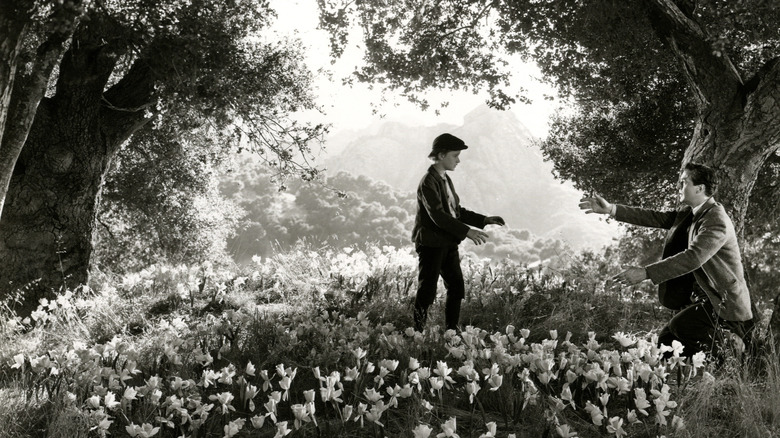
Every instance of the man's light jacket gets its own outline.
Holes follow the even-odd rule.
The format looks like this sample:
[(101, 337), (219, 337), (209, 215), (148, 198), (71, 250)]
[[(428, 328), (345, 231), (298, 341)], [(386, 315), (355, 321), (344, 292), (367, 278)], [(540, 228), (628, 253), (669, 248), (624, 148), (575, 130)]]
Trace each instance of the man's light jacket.
[[(736, 321), (745, 321), (752, 318), (750, 297), (746, 282), (737, 239), (734, 227), (723, 206), (710, 198), (694, 216), (688, 232), (688, 247), (683, 251), (645, 267), (648, 276), (655, 285), (683, 275), (692, 272), (697, 282), (706, 294), (718, 315), (725, 320)], [(617, 205), (615, 219), (636, 225), (669, 229), (680, 219), (679, 215), (692, 214), (690, 209), (664, 212)]]

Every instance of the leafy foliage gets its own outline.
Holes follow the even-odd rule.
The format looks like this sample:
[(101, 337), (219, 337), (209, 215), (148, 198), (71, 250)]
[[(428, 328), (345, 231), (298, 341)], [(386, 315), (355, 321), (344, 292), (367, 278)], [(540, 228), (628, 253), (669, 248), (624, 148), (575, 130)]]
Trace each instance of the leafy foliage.
[(218, 189), (218, 178), (229, 159), (230, 142), (207, 127), (182, 132), (169, 124), (157, 126), (148, 126), (134, 136), (129, 145), (119, 153), (103, 189), (95, 262), (101, 269), (120, 274), (157, 263), (200, 263), (227, 259), (225, 246), (228, 238), (234, 233), (241, 211), (221, 195)]
[[(489, 89), (493, 106), (504, 107), (515, 101), (508, 97), (523, 91), (518, 85), (509, 83), (508, 61), (513, 56), (536, 62), (545, 80), (557, 87), (559, 94), (576, 108), (572, 112), (562, 112), (552, 125), (550, 135), (541, 147), (552, 161), (559, 176), (574, 181), (580, 189), (612, 195), (609, 199), (658, 207), (668, 205), (685, 149), (688, 145), (696, 114), (693, 92), (666, 37), (674, 30), (651, 2), (598, 0), (585, 2), (568, 1), (430, 2), (423, 1), (347, 2), (321, 0), (322, 25), (332, 31), (334, 54), (338, 55), (348, 40), (345, 26), (356, 23), (362, 29), (366, 56), (354, 76), (361, 80), (371, 80), (406, 93), (421, 93), (428, 88), (457, 88), (463, 84)], [(734, 2), (708, 0), (674, 2), (681, 11), (702, 26), (712, 45), (735, 64), (746, 81), (758, 81), (767, 62), (780, 54), (775, 24), (780, 16), (780, 8), (765, 0)], [(754, 198), (758, 206), (768, 206), (764, 199)]]

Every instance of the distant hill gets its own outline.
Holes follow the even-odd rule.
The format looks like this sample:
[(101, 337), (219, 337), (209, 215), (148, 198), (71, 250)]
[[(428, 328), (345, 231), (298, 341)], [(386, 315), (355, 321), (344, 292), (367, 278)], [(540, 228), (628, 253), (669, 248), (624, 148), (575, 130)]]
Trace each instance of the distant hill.
[(537, 235), (563, 240), (574, 248), (590, 247), (597, 248), (609, 243), (618, 230), (615, 226), (580, 212), (577, 205), (581, 194), (570, 185), (555, 179), (552, 174), (552, 165), (544, 161), (535, 139), (513, 113), (494, 110), (484, 105), (467, 114), (462, 125), (412, 126), (395, 122), (386, 122), (366, 129), (332, 137), (328, 142), (328, 148), (336, 152), (324, 160), (328, 175), (343, 171), (383, 181), (397, 190), (414, 193), (419, 181), (431, 162), (427, 158), (433, 138), (443, 132), (449, 132), (463, 139), (470, 148), (462, 152), (460, 166), (450, 174), (465, 207), (482, 213), (502, 215), (510, 228), (528, 230)]

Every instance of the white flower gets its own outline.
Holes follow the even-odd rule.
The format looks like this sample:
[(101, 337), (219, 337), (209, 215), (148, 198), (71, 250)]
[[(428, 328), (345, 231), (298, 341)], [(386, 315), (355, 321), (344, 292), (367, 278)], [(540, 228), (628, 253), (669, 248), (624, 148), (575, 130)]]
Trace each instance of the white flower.
[(387, 370), (392, 371), (390, 372), (395, 371), (399, 364), (399, 360), (392, 360), (384, 359), (379, 362), (380, 367), (386, 368)]
[(496, 429), (497, 427), (495, 422), (490, 422), (486, 423), (487, 430), (488, 429), (486, 433), (482, 434), (481, 434), (479, 438), (495, 438), (496, 434)]
[(412, 430), (413, 436), (415, 438), (428, 438), (433, 430), (430, 426), (424, 424), (420, 424)]
[(136, 388), (132, 387), (127, 387), (124, 392), (122, 398), (128, 400), (135, 400), (136, 398), (137, 392)]
[(469, 396), (469, 400), (472, 404), (476, 395), (479, 391), (480, 390), (480, 386), (476, 381), (466, 382), (466, 391)]
[(352, 405), (347, 405), (343, 407), (342, 412), (342, 417), (344, 422), (348, 422), (351, 417), (354, 409)]
[(649, 415), (646, 409), (650, 407), (651, 405), (647, 399), (645, 391), (643, 388), (634, 388), (635, 396), (635, 405), (638, 411), (639, 412), (646, 416)]
[(250, 376), (255, 376), (256, 369), (254, 365), (249, 360), (245, 368), (245, 374), (249, 375)]
[(131, 423), (130, 425), (126, 426), (126, 430), (128, 434), (132, 437), (148, 438), (156, 435), (159, 431), (160, 427), (154, 427), (150, 424), (144, 423), (140, 426)]
[(352, 368), (348, 367), (345, 372), (344, 376), (344, 380), (347, 381), (351, 381), (356, 380), (359, 376), (360, 374), (357, 367)]
[(101, 399), (99, 395), (94, 395), (87, 399), (87, 403), (90, 408), (96, 409), (100, 407), (100, 403)]
[(367, 354), (367, 352), (361, 348), (359, 347), (358, 347), (352, 351), (353, 354), (356, 358), (359, 361), (364, 358)]
[(459, 436), (456, 432), (456, 417), (450, 417), (442, 426), (442, 433), (437, 434), (437, 438), (451, 437), (452, 438), (459, 438)]
[(488, 382), (490, 386), (491, 386), (490, 391), (497, 391), (500, 387), (502, 384), (503, 380), (503, 376), (501, 375), (496, 374), (489, 377)]
[(283, 421), (285, 422), (280, 422), (276, 424), (277, 428), (277, 431), (273, 438), (281, 438), (289, 434), (292, 430), (290, 430), (287, 426), (288, 421)]
[(106, 407), (111, 410), (115, 410), (120, 404), (120, 402), (116, 401), (115, 395), (113, 392), (109, 392), (105, 395), (104, 400), (104, 402)]
[(245, 419), (241, 418), (230, 422), (222, 428), (225, 434), (223, 438), (230, 438), (236, 435), (243, 427), (245, 423)]
[(250, 419), (253, 428), (259, 429), (263, 427), (265, 419), (265, 416), (257, 415), (256, 415)]
[(611, 418), (610, 418), (609, 422), (607, 426), (607, 431), (612, 434), (615, 434), (617, 438), (621, 438), (627, 434), (623, 428), (622, 429), (623, 419), (616, 416)]
[(685, 424), (683, 418), (682, 418), (678, 416), (674, 415), (672, 420), (671, 427), (676, 430), (681, 430), (685, 429)]
[(556, 427), (556, 431), (561, 438), (576, 438), (577, 436), (577, 432), (571, 429), (569, 425), (567, 424), (563, 424)]
[(604, 416), (599, 408), (594, 405), (588, 400), (584, 409), (591, 415), (591, 419), (594, 424), (601, 427)]
[(217, 401), (221, 405), (222, 413), (225, 414), (229, 411), (235, 411), (235, 408), (230, 404), (234, 398), (233, 394), (229, 392), (223, 392), (223, 393), (211, 395), (209, 397), (210, 400)]
[(11, 366), (12, 369), (21, 368), (24, 366), (25, 360), (24, 354), (21, 354), (21, 353), (14, 356), (13, 357), (14, 362)]
[(621, 332), (613, 334), (612, 338), (618, 341), (622, 347), (629, 347), (636, 344), (637, 340), (635, 336)]

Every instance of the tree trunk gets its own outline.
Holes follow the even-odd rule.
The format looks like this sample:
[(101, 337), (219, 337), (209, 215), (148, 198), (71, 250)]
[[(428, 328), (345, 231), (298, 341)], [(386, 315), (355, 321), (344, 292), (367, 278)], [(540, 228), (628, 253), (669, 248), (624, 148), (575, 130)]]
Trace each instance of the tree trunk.
[(725, 206), (731, 217), (739, 237), (743, 238), (745, 221), (751, 192), (762, 167), (769, 157), (780, 148), (780, 126), (777, 122), (780, 118), (780, 62), (775, 60), (770, 62), (753, 78), (746, 84), (738, 87), (738, 91), (730, 105), (723, 107), (709, 106), (698, 122), (691, 143), (686, 151), (684, 161), (696, 161), (717, 168), (722, 179), (719, 190), (715, 197)]
[(20, 52), (22, 40), (29, 22), (29, 17), (21, 16), (15, 8), (12, 8), (10, 3), (3, 2), (0, 6), (0, 143), (2, 143), (3, 134), (9, 111), (9, 106), (16, 73), (18, 57)]
[(63, 286), (71, 288), (88, 281), (87, 268), (92, 251), (92, 232), (102, 178), (109, 164), (108, 145), (98, 148), (93, 147), (102, 142), (94, 125), (96, 117), (74, 118), (68, 107), (59, 106), (51, 101), (44, 101), (39, 107), (35, 122), (19, 160), (9, 186), (6, 210), (0, 223), (0, 257), (4, 260), (0, 269), (0, 278), (10, 282), (11, 289), (27, 285), (30, 281), (39, 281), (29, 289), (22, 312), (34, 309), (38, 299)]
[(33, 11), (33, 2), (22, 0), (3, 0), (0, 6), (0, 216), (1, 218), (8, 188), (16, 161), (24, 145), (35, 116), (39, 103), (43, 97), (54, 69), (66, 48), (66, 43), (71, 37), (83, 12), (81, 0), (76, 0), (54, 6), (48, 19), (57, 24), (47, 29), (47, 34), (40, 35), (42, 42), (32, 59), (32, 70), (27, 76), (21, 77), (16, 70), (22, 42), (26, 38), (30, 38), (29, 30), (32, 19), (30, 15)]
[(17, 162), (9, 185), (6, 210), (0, 220), (0, 296), (25, 287), (25, 301), (18, 310), (23, 314), (35, 309), (40, 298), (49, 296), (63, 288), (74, 288), (88, 282), (90, 261), (93, 250), (93, 234), (103, 181), (112, 160), (125, 140), (145, 122), (142, 109), (152, 94), (150, 74), (144, 63), (137, 62), (119, 82), (104, 92), (119, 57), (99, 41), (91, 45), (88, 36), (80, 35), (78, 44), (73, 44), (62, 60), (55, 96), (41, 102), (27, 140)]
[(691, 17), (690, 8), (679, 9), (689, 3), (670, 0), (649, 0), (659, 14), (654, 20), (656, 30), (677, 58), (697, 104), (699, 117), (690, 144), (685, 153), (684, 162), (695, 161), (718, 169), (722, 179), (716, 199), (723, 203), (731, 217), (738, 235), (742, 240), (750, 194), (764, 163), (780, 146), (780, 82), (780, 62), (776, 59), (767, 63), (749, 81), (744, 81), (726, 53), (716, 49), (701, 27)]

